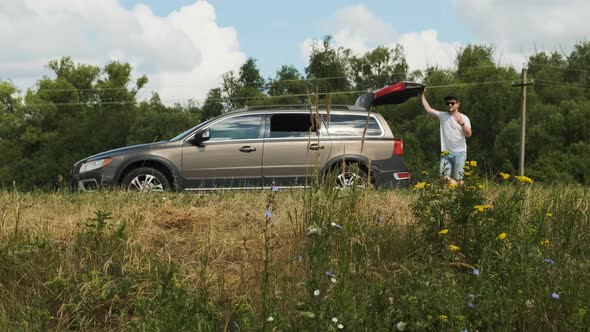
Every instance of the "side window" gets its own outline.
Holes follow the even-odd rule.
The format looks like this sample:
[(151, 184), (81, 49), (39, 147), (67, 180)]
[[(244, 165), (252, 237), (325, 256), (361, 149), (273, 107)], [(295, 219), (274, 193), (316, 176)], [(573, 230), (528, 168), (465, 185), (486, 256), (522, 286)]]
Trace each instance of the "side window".
[[(367, 116), (357, 115), (331, 114), (329, 123), (327, 120), (328, 133), (332, 136), (362, 136), (367, 120)], [(369, 119), (366, 134), (366, 136), (378, 136), (382, 135), (382, 130), (375, 117), (371, 116)]]
[(308, 137), (311, 130), (311, 135), (315, 137), (319, 125), (313, 124), (309, 114), (301, 113), (295, 113), (291, 114), (287, 113), (288, 114), (275, 114), (271, 115), (270, 124), (270, 138), (299, 137)]
[(261, 125), (262, 115), (256, 114), (258, 115), (246, 115), (238, 116), (222, 120), (208, 127), (211, 137), (210, 142), (219, 141), (262, 138), (261, 135)]

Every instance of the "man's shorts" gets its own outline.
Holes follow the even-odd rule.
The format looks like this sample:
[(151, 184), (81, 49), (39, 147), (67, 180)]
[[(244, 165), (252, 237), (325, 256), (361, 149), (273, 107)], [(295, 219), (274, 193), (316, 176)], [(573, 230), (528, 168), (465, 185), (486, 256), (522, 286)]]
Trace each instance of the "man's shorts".
[(463, 168), (465, 165), (467, 157), (467, 153), (464, 151), (460, 152), (450, 153), (440, 157), (440, 172), (442, 176), (451, 176), (451, 170), (453, 173), (453, 178), (457, 180), (463, 179), (464, 170)]

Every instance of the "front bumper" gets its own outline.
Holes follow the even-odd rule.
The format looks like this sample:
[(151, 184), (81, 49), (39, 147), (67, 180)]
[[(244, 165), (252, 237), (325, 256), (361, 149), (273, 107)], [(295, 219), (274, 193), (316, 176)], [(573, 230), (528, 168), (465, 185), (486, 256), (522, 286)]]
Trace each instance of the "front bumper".
[(70, 191), (81, 191), (90, 192), (99, 190), (102, 187), (106, 187), (114, 185), (115, 169), (111, 167), (107, 166), (96, 170), (83, 173), (79, 173), (81, 163), (77, 163), (72, 170), (70, 180)]

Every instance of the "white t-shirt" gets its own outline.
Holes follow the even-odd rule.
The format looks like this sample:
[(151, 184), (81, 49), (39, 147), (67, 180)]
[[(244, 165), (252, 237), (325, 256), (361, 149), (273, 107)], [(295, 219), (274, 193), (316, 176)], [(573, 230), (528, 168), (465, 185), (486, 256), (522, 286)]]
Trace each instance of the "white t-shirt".
[[(449, 112), (436, 111), (436, 115), (440, 122), (441, 152), (446, 150), (452, 153), (461, 152), (466, 152), (467, 150), (465, 135), (462, 128)], [(466, 115), (462, 114), (461, 115), (464, 125), (471, 128), (470, 120)]]

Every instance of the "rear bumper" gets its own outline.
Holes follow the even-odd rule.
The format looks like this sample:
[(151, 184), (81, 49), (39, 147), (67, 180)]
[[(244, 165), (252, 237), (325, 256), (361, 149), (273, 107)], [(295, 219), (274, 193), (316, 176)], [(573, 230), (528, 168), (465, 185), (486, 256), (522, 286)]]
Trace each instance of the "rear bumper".
[(401, 156), (392, 156), (392, 158), (381, 160), (373, 160), (371, 164), (371, 168), (374, 185), (378, 188), (394, 188), (409, 187), (411, 184), (411, 174), (405, 162)]

